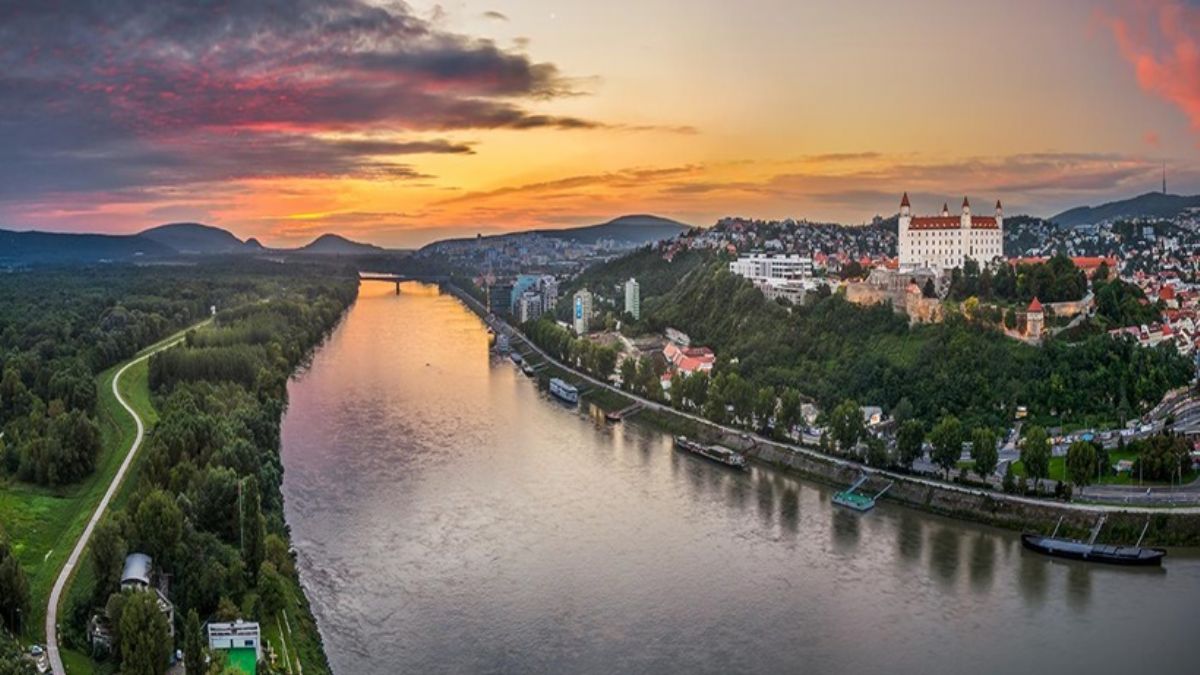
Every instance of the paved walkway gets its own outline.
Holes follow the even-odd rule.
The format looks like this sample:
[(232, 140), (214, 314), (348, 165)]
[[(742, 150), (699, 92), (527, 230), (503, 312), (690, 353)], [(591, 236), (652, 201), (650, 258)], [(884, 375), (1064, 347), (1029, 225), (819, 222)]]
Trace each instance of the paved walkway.
[(136, 435), (125, 457), (104, 495), (87, 524), (53, 586), (48, 602), (45, 623), (46, 649), (54, 675), (67, 675), (61, 658), (57, 635), (58, 625), (58, 610), (63, 592), (87, 545), (95, 527), (103, 515), (125, 476), (143, 440), (145, 430), (143, 420), (121, 395), (118, 386), (121, 376), (132, 366), (147, 359), (154, 354), (177, 344), (183, 340), (184, 336), (177, 336), (128, 362), (118, 370), (112, 381), (112, 391), (117, 401), (133, 418), (136, 424)]

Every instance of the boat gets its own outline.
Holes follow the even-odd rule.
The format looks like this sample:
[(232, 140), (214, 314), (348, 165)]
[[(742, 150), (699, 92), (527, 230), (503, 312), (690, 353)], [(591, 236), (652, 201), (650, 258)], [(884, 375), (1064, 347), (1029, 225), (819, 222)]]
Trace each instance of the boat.
[(508, 336), (501, 333), (496, 336), (494, 348), (496, 352), (501, 354), (509, 352), (510, 348), (510, 342)]
[(747, 464), (745, 457), (741, 454), (729, 448), (719, 445), (705, 445), (691, 440), (684, 436), (675, 436), (675, 447), (692, 453), (730, 467), (740, 469), (746, 468)]
[(509, 355), (511, 360), (516, 364), (520, 365), (523, 361), (523, 358), (520, 353), (516, 351), (512, 351)]
[(862, 475), (855, 483), (845, 490), (834, 494), (832, 498), (833, 503), (862, 512), (868, 511), (874, 508), (877, 499), (887, 492), (893, 484), (889, 482), (881, 491), (873, 495), (862, 493), (857, 490), (868, 480), (868, 476)]
[(1136, 544), (1129, 546), (1096, 544), (1095, 540), (1106, 519), (1103, 515), (1094, 528), (1088, 541), (1055, 537), (1063, 519), (1061, 517), (1052, 534), (1048, 536), (1030, 533), (1022, 533), (1022, 543), (1025, 548), (1042, 554), (1066, 559), (1129, 566), (1150, 566), (1161, 565), (1163, 558), (1167, 555), (1165, 549), (1140, 546), (1149, 524), (1148, 520)]
[(577, 404), (579, 400), (579, 396), (578, 389), (558, 378), (551, 378), (549, 386), (550, 393), (564, 401), (573, 404)]
[(534, 369), (527, 360), (522, 363), (521, 368), (523, 373), (528, 376), (532, 377), (535, 373)]

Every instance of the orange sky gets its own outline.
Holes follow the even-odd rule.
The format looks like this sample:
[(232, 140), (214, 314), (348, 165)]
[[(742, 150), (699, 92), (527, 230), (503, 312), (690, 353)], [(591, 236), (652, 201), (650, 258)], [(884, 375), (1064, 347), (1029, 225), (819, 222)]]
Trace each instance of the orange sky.
[[(75, 95), (0, 98), (0, 112), (20, 113), (0, 131), (19, 141), (8, 164), (10, 189), (0, 188), (0, 227), (128, 232), (172, 220), (200, 220), (273, 245), (295, 245), (327, 230), (389, 246), (413, 246), (446, 236), (598, 222), (626, 213), (650, 212), (705, 226), (723, 215), (812, 218), (854, 223), (893, 213), (902, 190), (912, 193), (916, 211), (931, 211), (966, 194), (986, 202), (1002, 198), (1008, 213), (1052, 214), (1062, 208), (1139, 194), (1157, 188), (1162, 161), (1168, 166), (1173, 192), (1200, 192), (1196, 161), (1200, 128), (1200, 8), (1177, 2), (955, 2), (951, 0), (727, 3), (713, 0), (574, 3), (497, 0), (488, 4), (415, 2), (410, 10), (355, 9), (381, 25), (366, 36), (340, 37), (336, 25), (304, 39), (278, 15), (236, 11), (210, 32), (151, 22), (144, 13), (115, 24), (80, 58), (58, 62), (33, 45), (0, 61), (28, 77), (78, 78)], [(226, 25), (229, 19), (267, 28), (278, 43), (251, 52)], [(106, 113), (85, 131), (54, 114), (73, 106)], [(17, 16), (0, 38), (34, 34), (44, 17)], [(65, 128), (74, 145), (51, 145)], [(324, 0), (303, 0), (296, 11), (318, 8)]]

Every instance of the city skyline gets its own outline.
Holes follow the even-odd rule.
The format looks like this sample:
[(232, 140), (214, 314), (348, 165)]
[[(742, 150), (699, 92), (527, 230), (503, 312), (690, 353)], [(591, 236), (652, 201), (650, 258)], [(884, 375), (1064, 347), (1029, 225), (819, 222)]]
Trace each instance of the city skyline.
[(928, 0), (909, 5), (766, 2), (749, 12), (714, 2), (696, 2), (685, 11), (665, 0), (618, 6), (560, 6), (526, 0), (382, 6), (354, 0), (308, 0), (298, 3), (229, 3), (222, 11), (171, 1), (143, 11), (79, 1), (67, 12), (20, 4), (1, 8), (0, 140), (6, 149), (0, 176), (0, 228), (126, 233), (170, 221), (199, 220), (272, 245), (295, 245), (327, 231), (388, 246), (411, 246), (446, 237), (602, 222), (625, 213), (648, 212), (703, 226), (725, 215), (860, 222), (894, 213), (900, 193), (908, 190), (916, 213), (931, 213), (966, 194), (987, 204), (1000, 197), (1008, 213), (1041, 215), (1157, 190), (1165, 165), (1171, 193), (1200, 193), (1196, 158), (1200, 129), (1200, 7), (1165, 1), (960, 4)]

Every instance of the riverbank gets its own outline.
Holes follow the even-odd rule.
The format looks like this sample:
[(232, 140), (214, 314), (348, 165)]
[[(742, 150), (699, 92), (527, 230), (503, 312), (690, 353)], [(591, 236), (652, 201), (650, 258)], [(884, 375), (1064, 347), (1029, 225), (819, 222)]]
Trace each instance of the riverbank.
[[(742, 450), (755, 461), (786, 469), (813, 480), (839, 486), (848, 485), (863, 473), (871, 477), (868, 486), (881, 488), (889, 481), (895, 483), (883, 499), (929, 512), (1017, 531), (1051, 531), (1061, 519), (1061, 534), (1084, 537), (1100, 515), (1108, 517), (1102, 540), (1122, 543), (1135, 541), (1149, 518), (1150, 524), (1143, 544), (1164, 546), (1200, 546), (1200, 507), (1169, 508), (1127, 507), (1049, 501), (972, 488), (868, 467), (858, 462), (826, 455), (812, 448), (779, 442), (721, 425), (623, 391), (559, 362), (530, 341), (518, 329), (510, 327), (511, 332), (548, 363), (572, 375), (572, 380), (587, 384), (591, 389), (582, 396), (605, 411), (618, 409), (623, 406), (606, 407), (595, 394), (602, 391), (604, 396), (622, 396), (621, 403), (638, 401), (646, 408), (636, 416), (639, 421), (654, 425), (670, 433), (693, 432), (688, 435), (709, 437)], [(444, 288), (479, 316), (486, 319), (487, 311), (478, 301), (458, 287), (446, 284)]]

